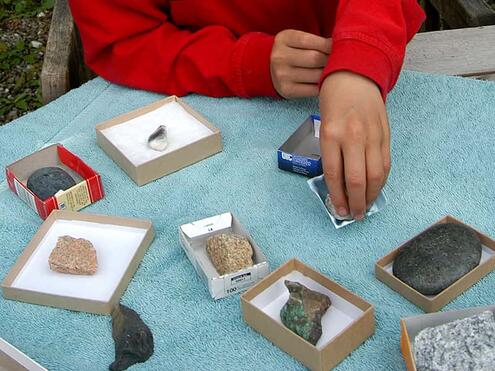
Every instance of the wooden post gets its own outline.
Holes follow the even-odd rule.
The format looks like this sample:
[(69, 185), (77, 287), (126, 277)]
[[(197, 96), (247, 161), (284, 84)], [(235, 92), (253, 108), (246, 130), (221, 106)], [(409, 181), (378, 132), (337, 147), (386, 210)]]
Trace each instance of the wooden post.
[(72, 17), (67, 0), (55, 0), (51, 24), (45, 53), (41, 75), (41, 87), (43, 104), (46, 104), (64, 94), (71, 89), (77, 87), (95, 75), (84, 65), (80, 38)]

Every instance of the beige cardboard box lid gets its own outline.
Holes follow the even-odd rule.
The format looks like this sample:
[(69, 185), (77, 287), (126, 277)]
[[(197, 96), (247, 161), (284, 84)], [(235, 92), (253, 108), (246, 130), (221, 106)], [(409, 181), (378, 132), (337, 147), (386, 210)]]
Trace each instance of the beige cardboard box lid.
[(469, 228), (475, 232), (479, 237), (483, 247), (481, 260), (479, 265), (437, 295), (427, 296), (422, 294), (400, 280), (392, 274), (392, 268), (393, 262), (400, 249), (412, 239), (406, 242), (399, 247), (377, 261), (375, 265), (375, 276), (380, 280), (426, 312), (436, 312), (469, 288), (489, 273), (495, 268), (495, 240), (457, 219), (452, 216), (446, 216), (441, 219), (414, 237), (415, 238), (428, 229), (437, 224), (451, 222), (459, 224)]
[[(245, 322), (280, 348), (301, 362), (307, 367), (313, 370), (323, 371), (334, 367), (374, 333), (375, 328), (374, 307), (357, 295), (296, 259), (292, 259), (278, 268), (241, 296), (241, 305)], [(338, 305), (339, 302), (348, 304), (347, 308), (354, 307), (354, 314), (347, 313), (351, 318), (350, 322), (346, 324), (325, 343), (313, 345), (287, 328), (281, 323), (273, 318), (273, 314), (261, 309), (256, 302), (261, 295), (269, 296), (283, 278), (294, 273), (299, 274), (307, 279), (303, 284), (312, 282), (316, 286), (321, 288), (333, 294), (332, 305)], [(322, 322), (323, 331), (322, 340), (325, 335), (325, 326)], [(322, 320), (325, 321), (325, 317), (333, 307), (331, 306)], [(335, 322), (330, 321), (329, 325), (335, 325)]]
[(0, 337), (0, 371), (47, 371), (47, 369), (43, 367), (16, 348)]
[[(115, 162), (140, 186), (181, 169), (222, 151), (223, 147), (220, 130), (214, 126), (204, 117), (176, 96), (171, 96), (146, 106), (106, 121), (96, 126), (96, 136), (98, 144), (108, 155)], [(196, 119), (203, 125), (211, 130), (211, 134), (187, 145), (162, 155), (137, 166), (132, 163), (126, 154), (122, 152), (115, 143), (108, 139), (104, 132), (107, 129), (127, 122), (138, 117), (151, 112), (172, 102), (176, 102), (190, 115)]]
[[(41, 226), (5, 278), (1, 286), (4, 298), (36, 304), (101, 314), (110, 314), (114, 306), (120, 299), (154, 237), (153, 227), (151, 221), (68, 211), (54, 210)], [(49, 253), (55, 246), (58, 236), (67, 234), (77, 238), (86, 238), (93, 244), (97, 252), (98, 264), (97, 272), (92, 276), (84, 276), (65, 274), (51, 271), (48, 262)]]
[(401, 349), (406, 365), (408, 371), (417, 371), (415, 362), (413, 346), (415, 337), (420, 331), (428, 327), (433, 327), (478, 314), (488, 310), (493, 312), (495, 309), (495, 305), (489, 305), (487, 306), (473, 307), (464, 309), (438, 313), (425, 314), (417, 316), (407, 317), (401, 319)]

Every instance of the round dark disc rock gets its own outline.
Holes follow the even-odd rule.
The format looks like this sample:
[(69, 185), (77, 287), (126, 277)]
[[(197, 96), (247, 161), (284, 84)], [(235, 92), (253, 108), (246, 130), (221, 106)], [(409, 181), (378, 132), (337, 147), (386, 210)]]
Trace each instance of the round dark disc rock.
[(77, 184), (72, 177), (63, 169), (56, 167), (44, 167), (37, 170), (30, 175), (27, 182), (27, 187), (42, 200), (45, 200), (54, 195), (61, 190), (66, 190)]
[(455, 223), (444, 223), (433, 226), (406, 244), (397, 255), (393, 264), (393, 274), (401, 280), (424, 295), (436, 295), (477, 266), (480, 261), (482, 249), (479, 237), (471, 229)]

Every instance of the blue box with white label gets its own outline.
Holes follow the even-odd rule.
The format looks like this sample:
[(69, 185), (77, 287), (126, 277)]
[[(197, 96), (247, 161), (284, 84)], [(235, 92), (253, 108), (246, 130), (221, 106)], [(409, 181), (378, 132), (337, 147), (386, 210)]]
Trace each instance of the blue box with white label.
[(321, 122), (319, 115), (313, 114), (300, 125), (300, 126), (287, 140), (278, 150), (278, 167), (283, 170), (301, 174), (310, 177), (314, 177), (323, 174), (319, 141), (319, 131)]

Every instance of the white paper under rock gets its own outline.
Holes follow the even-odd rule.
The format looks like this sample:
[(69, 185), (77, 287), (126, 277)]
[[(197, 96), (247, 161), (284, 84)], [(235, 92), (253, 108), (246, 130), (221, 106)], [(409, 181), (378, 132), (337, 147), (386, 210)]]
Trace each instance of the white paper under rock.
[[(178, 103), (174, 101), (162, 106), (152, 111), (121, 124), (102, 130), (102, 134), (111, 142), (136, 166), (140, 165), (195, 142), (212, 134), (211, 130), (190, 114)], [(168, 144), (165, 150), (160, 152), (149, 148), (148, 143), (148, 137), (161, 125), (166, 126)]]
[(320, 350), (324, 347), (364, 313), (362, 310), (305, 275), (298, 271), (294, 271), (282, 277), (254, 298), (250, 302), (283, 326), (280, 316), (280, 311), (289, 298), (289, 292), (284, 283), (285, 280), (295, 281), (300, 283), (308, 288), (326, 295), (330, 298), (332, 304), (322, 318), (322, 334), (315, 347)]
[[(146, 229), (127, 227), (89, 222), (65, 220), (56, 220), (13, 282), (12, 287), (50, 294), (108, 302), (121, 280), (124, 273), (136, 252), (146, 233)], [(58, 236), (69, 235), (75, 238), (83, 238), (91, 241), (97, 252), (98, 262), (98, 270), (93, 276), (72, 275), (55, 272), (49, 269), (48, 257), (55, 246)]]

